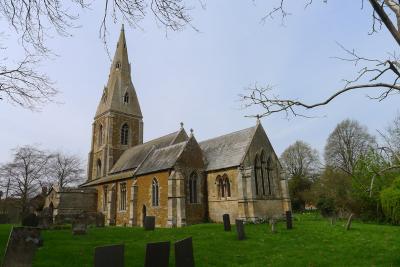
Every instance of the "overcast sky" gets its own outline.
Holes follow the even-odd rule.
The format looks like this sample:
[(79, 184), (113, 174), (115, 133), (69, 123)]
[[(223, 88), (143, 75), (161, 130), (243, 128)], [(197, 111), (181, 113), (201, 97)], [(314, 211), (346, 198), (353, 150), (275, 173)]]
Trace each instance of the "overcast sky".
[[(285, 26), (281, 26), (279, 17), (263, 24), (259, 22), (275, 1), (206, 1), (206, 10), (197, 7), (192, 13), (193, 22), (200, 32), (188, 28), (180, 32), (169, 32), (167, 38), (164, 30), (156, 24), (151, 16), (141, 23), (142, 30), (125, 27), (129, 56), (132, 67), (132, 79), (136, 89), (144, 117), (144, 141), (178, 130), (180, 121), (185, 123), (186, 130), (193, 128), (196, 137), (199, 141), (252, 126), (256, 123), (255, 119), (244, 117), (261, 111), (242, 110), (238, 95), (244, 93), (245, 88), (256, 83), (260, 85), (273, 84), (281, 96), (303, 99), (308, 102), (321, 100), (343, 86), (342, 78), (353, 78), (356, 70), (353, 65), (331, 58), (344, 55), (336, 41), (367, 56), (381, 58), (399, 48), (385, 29), (374, 35), (368, 34), (371, 29), (371, 9), (367, 3), (361, 11), (361, 1), (330, 1), (326, 4), (316, 2), (304, 11), (304, 3), (295, 3), (289, 8), (293, 15), (288, 18)], [(10, 104), (4, 101), (0, 102), (0, 162), (11, 160), (10, 149), (27, 144), (40, 144), (42, 148), (54, 150), (58, 149), (77, 154), (86, 159), (90, 146), (92, 122), (103, 88), (106, 83), (111, 62), (99, 37), (99, 28), (103, 1), (95, 1), (92, 10), (82, 13), (79, 21), (82, 27), (72, 30), (73, 37), (67, 38), (55, 36), (49, 42), (50, 46), (58, 56), (46, 61), (41, 68), (55, 81), (61, 93), (57, 98), (59, 104), (53, 103), (44, 107), (41, 112), (32, 112)], [(307, 114), (320, 116), (312, 119), (298, 118), (287, 120), (282, 113), (262, 119), (262, 123), (277, 153), (281, 153), (285, 148), (297, 140), (304, 140), (322, 152), (328, 135), (339, 122), (347, 118), (356, 119), (369, 128), (371, 133), (376, 134), (376, 130), (385, 128), (398, 112), (399, 95), (380, 103), (365, 98), (366, 90), (340, 97), (329, 105)], [(0, 22), (1, 28), (10, 35), (7, 53), (9, 58), (20, 58), (20, 51), (12, 41), (13, 32)], [(120, 29), (120, 23), (109, 25), (109, 44), (113, 55)]]

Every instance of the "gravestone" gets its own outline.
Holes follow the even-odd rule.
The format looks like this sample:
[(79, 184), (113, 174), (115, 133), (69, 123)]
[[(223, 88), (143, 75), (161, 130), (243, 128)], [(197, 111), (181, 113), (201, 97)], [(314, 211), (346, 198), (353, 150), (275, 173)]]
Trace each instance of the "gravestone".
[(193, 249), (192, 237), (190, 237), (183, 240), (177, 241), (175, 244), (175, 267), (193, 267), (195, 266), (194, 262)]
[(293, 228), (292, 219), (292, 212), (290, 211), (286, 211), (286, 225), (287, 229), (291, 229)]
[(2, 263), (2, 267), (28, 267), (32, 266), (32, 262), (37, 248), (41, 241), (40, 236), (40, 229), (32, 227), (13, 227), (12, 229), (7, 243), (5, 255)]
[(346, 230), (350, 230), (353, 216), (353, 215), (352, 213), (349, 217), (345, 227)]
[(168, 267), (169, 259), (170, 246), (170, 242), (168, 241), (166, 242), (148, 243), (146, 247), (146, 250), (145, 267)]
[(49, 229), (50, 227), (53, 223), (53, 218), (49, 210), (49, 208), (44, 208), (38, 217), (38, 227), (42, 229)]
[(86, 215), (85, 213), (81, 213), (74, 218), (72, 225), (72, 230), (74, 235), (82, 235), (86, 234), (87, 230), (87, 220)]
[(124, 246), (125, 245), (122, 244), (118, 245), (113, 245), (98, 247), (95, 248), (94, 261), (94, 267), (124, 267)]
[(104, 227), (105, 225), (105, 216), (102, 212), (98, 212), (96, 215), (96, 227)]
[(240, 220), (236, 219), (235, 224), (236, 224), (236, 228), (238, 237), (238, 240), (244, 240), (245, 238), (244, 225), (243, 220)]
[(271, 231), (272, 233), (276, 233), (276, 220), (273, 218), (272, 217), (269, 221), (269, 223), (271, 227)]
[(155, 229), (155, 216), (146, 216), (144, 222), (144, 229), (147, 230), (151, 230), (151, 231)]
[(231, 231), (230, 217), (229, 214), (223, 214), (224, 232), (225, 231)]
[(28, 213), (22, 220), (22, 226), (35, 227), (37, 227), (39, 223), (39, 219), (38, 218), (34, 213)]

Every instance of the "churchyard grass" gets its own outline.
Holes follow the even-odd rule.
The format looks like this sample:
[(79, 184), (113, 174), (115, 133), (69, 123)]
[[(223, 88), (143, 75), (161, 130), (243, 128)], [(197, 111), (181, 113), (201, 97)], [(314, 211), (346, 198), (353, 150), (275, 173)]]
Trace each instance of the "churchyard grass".
[[(88, 228), (88, 235), (72, 236), (71, 229), (61, 230), (51, 230), (43, 231), (44, 247), (40, 248), (35, 256), (34, 267), (52, 267), (56, 266), (71, 267), (93, 266), (94, 247), (103, 245), (125, 243), (125, 266), (143, 266), (145, 255), (145, 243), (150, 242), (164, 241), (171, 240), (171, 247), (170, 266), (174, 266), (173, 242), (189, 236), (193, 237), (194, 254), (196, 266), (400, 266), (400, 227), (387, 225), (369, 224), (354, 221), (351, 230), (347, 231), (344, 228), (345, 221), (338, 221), (332, 226), (329, 221), (314, 215), (295, 215), (293, 230), (286, 230), (284, 221), (276, 224), (276, 233), (271, 233), (270, 227), (265, 224), (254, 225), (250, 224), (245, 224), (246, 240), (238, 241), (234, 225), (231, 232), (225, 232), (222, 224), (205, 224), (195, 225), (179, 229), (157, 229), (153, 231), (145, 231), (141, 228), (117, 227), (95, 228)], [(11, 225), (0, 225), (0, 240), (1, 258), (4, 254), (4, 250)]]

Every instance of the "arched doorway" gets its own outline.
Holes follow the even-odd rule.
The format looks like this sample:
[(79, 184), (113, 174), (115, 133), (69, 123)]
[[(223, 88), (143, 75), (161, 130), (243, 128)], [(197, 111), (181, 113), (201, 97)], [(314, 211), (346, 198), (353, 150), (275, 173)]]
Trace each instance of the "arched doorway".
[(145, 205), (143, 205), (142, 210), (142, 223), (143, 227), (144, 225), (146, 214), (147, 210), (146, 212), (147, 209)]

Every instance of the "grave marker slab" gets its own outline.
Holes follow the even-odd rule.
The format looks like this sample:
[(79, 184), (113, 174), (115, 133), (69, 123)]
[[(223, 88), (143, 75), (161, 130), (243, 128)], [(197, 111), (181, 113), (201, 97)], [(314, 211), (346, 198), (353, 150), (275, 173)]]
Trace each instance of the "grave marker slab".
[(40, 243), (40, 229), (33, 227), (13, 227), (10, 234), (2, 264), (2, 267), (31, 267), (34, 256), (37, 248)]
[(352, 222), (353, 216), (353, 215), (352, 213), (349, 217), (345, 227), (346, 230), (350, 230)]
[(98, 247), (95, 248), (94, 259), (94, 267), (124, 267), (124, 246), (125, 245), (122, 244), (118, 245), (110, 245), (106, 246)]
[(85, 213), (81, 213), (75, 217), (72, 223), (72, 230), (74, 235), (82, 235), (86, 234), (87, 230), (87, 217)]
[(105, 227), (105, 215), (102, 213), (100, 212), (96, 214), (96, 227)]
[(272, 217), (269, 221), (269, 223), (271, 227), (271, 231), (272, 233), (276, 233), (276, 220), (273, 218)]
[(148, 243), (146, 247), (146, 250), (145, 267), (168, 267), (169, 260), (170, 246), (170, 242), (168, 241), (166, 242)]
[(230, 217), (229, 214), (223, 214), (224, 232), (225, 231), (231, 231)]
[(245, 239), (245, 235), (244, 226), (243, 220), (238, 220), (238, 219), (235, 221), (236, 227), (238, 238), (238, 240), (243, 240)]
[(146, 216), (144, 222), (144, 228), (145, 230), (149, 230), (151, 231), (155, 229), (155, 216)]
[(290, 211), (286, 211), (286, 223), (287, 229), (291, 229), (293, 228), (292, 219), (292, 212)]
[(175, 244), (175, 267), (193, 267), (195, 266), (194, 262), (193, 249), (192, 237), (190, 237), (183, 240), (177, 241)]
[(28, 213), (22, 220), (22, 226), (35, 227), (37, 227), (39, 223), (39, 221), (38, 216), (37, 216), (33, 213)]

